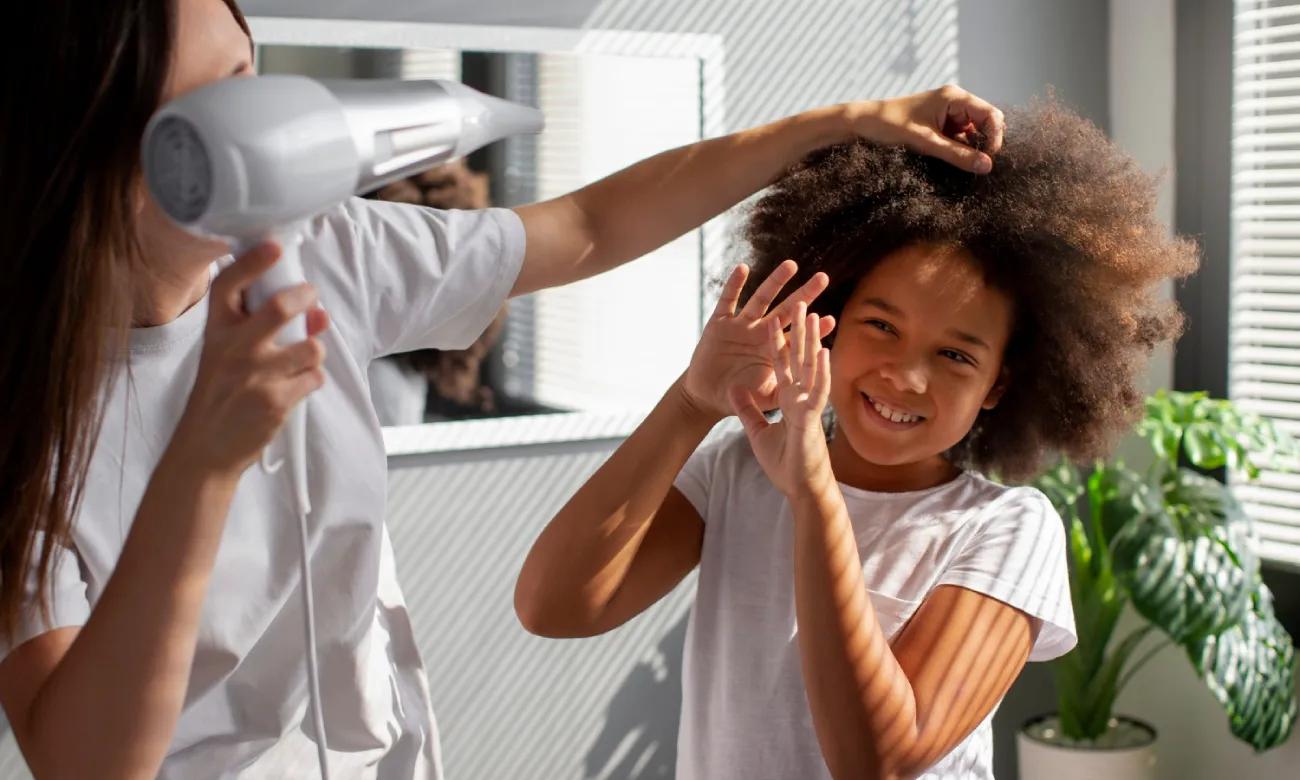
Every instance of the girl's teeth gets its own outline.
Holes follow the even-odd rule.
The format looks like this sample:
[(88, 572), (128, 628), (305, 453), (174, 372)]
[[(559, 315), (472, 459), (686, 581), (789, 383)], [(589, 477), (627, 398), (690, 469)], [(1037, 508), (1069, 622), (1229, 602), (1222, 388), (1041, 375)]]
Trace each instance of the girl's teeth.
[(902, 413), (885, 406), (879, 403), (873, 403), (874, 408), (885, 418), (897, 423), (907, 423), (914, 422), (919, 419), (918, 417)]

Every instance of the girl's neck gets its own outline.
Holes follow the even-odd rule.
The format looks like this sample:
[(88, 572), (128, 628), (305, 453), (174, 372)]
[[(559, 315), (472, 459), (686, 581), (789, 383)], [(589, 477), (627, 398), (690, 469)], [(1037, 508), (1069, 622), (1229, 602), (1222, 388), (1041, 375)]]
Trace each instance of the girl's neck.
[(961, 474), (961, 470), (940, 455), (918, 462), (894, 465), (881, 465), (866, 461), (855, 451), (844, 434), (838, 430), (829, 443), (831, 467), (837, 481), (855, 488), (876, 492), (908, 492), (928, 489), (949, 482)]

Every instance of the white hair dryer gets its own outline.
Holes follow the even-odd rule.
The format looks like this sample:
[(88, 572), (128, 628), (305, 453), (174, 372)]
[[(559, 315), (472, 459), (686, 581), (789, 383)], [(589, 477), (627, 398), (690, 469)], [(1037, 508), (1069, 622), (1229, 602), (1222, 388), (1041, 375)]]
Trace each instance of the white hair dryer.
[[(262, 241), (275, 240), (282, 246), (282, 259), (250, 289), (245, 306), (254, 312), (277, 292), (305, 282), (297, 250), (308, 220), (344, 200), (466, 154), (510, 135), (541, 132), (544, 122), (540, 111), (477, 92), (459, 83), (446, 81), (348, 80), (324, 81), (293, 75), (225, 79), (185, 94), (165, 106), (151, 119), (144, 134), (143, 165), (147, 186), (163, 212), (180, 227), (199, 237), (225, 241), (236, 256)], [(305, 467), (305, 407), (301, 403), (286, 427), (287, 454), (301, 511), (309, 512)], [(301, 315), (278, 334), (278, 342), (288, 344), (306, 339), (306, 317)], [(275, 469), (264, 457), (263, 466)]]
[[(317, 80), (303, 76), (277, 75), (225, 79), (179, 96), (159, 110), (146, 127), (142, 153), (145, 180), (154, 199), (169, 219), (194, 236), (225, 241), (237, 257), (256, 244), (272, 239), (282, 246), (282, 257), (249, 291), (244, 305), (254, 312), (280, 291), (306, 282), (298, 251), (308, 220), (348, 198), (467, 154), (506, 136), (541, 132), (545, 123), (539, 111), (477, 92), (455, 81)], [(308, 667), (322, 775), (328, 777), (323, 719), (320, 709), (307, 544), (306, 514), (310, 512), (306, 473), (306, 403), (299, 403), (286, 425), (285, 451), (301, 521), (303, 587), (307, 613)], [(277, 342), (288, 345), (307, 338), (306, 317), (302, 314), (277, 333)], [(262, 465), (269, 473), (280, 467), (263, 456)]]

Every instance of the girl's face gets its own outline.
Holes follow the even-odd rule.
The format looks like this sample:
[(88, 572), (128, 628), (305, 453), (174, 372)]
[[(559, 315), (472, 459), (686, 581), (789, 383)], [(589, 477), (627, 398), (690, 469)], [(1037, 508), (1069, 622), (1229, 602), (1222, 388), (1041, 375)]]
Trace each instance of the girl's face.
[[(174, 45), (172, 68), (163, 95), (164, 103), (182, 94), (224, 78), (254, 75), (254, 70), (250, 40), (223, 0), (178, 0), (176, 38)], [(205, 241), (192, 237), (169, 222), (145, 191), (141, 181), (142, 195), (138, 217), (140, 233), (150, 258), (174, 267), (166, 270), (180, 271), (190, 265), (195, 266), (186, 270), (204, 273), (208, 264), (226, 252), (225, 243)]]
[(838, 423), (831, 457), (838, 473), (867, 473), (880, 466), (906, 471), (909, 466), (941, 466), (943, 453), (964, 438), (982, 409), (994, 408), (1005, 386), (1001, 360), (1013, 327), (1013, 304), (1002, 292), (988, 286), (973, 259), (963, 250), (946, 246), (912, 245), (889, 255), (862, 279), (844, 307), (831, 350), (831, 401)]

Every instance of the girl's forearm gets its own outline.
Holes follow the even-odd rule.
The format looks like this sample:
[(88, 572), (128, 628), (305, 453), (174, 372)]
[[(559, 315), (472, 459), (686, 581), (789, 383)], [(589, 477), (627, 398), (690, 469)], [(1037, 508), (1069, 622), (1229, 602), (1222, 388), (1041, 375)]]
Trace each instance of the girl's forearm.
[(910, 682), (894, 656), (867, 596), (855, 535), (841, 494), (832, 479), (824, 489), (807, 491), (790, 499), (795, 518), (795, 566), (796, 608), (803, 673), (818, 740), (833, 778), (895, 778), (915, 739), (916, 704)]
[(602, 615), (623, 585), (639, 549), (678, 473), (718, 419), (697, 412), (681, 392), (680, 379), (665, 395), (650, 414), (568, 502), (542, 532), (529, 553), (518, 578), (515, 595), (516, 609), (528, 629), (549, 636), (584, 636), (603, 631)]

